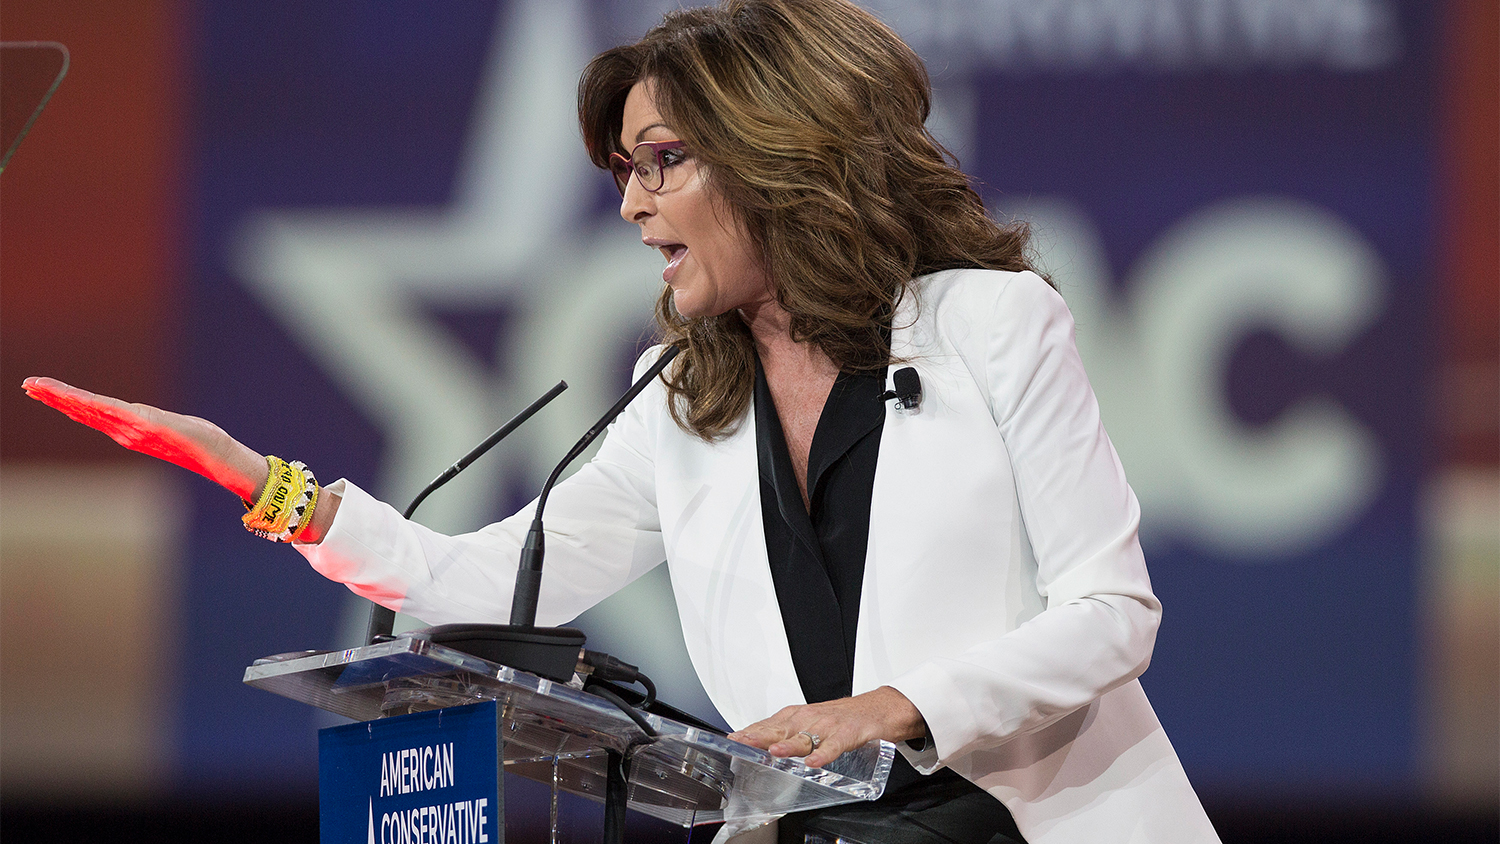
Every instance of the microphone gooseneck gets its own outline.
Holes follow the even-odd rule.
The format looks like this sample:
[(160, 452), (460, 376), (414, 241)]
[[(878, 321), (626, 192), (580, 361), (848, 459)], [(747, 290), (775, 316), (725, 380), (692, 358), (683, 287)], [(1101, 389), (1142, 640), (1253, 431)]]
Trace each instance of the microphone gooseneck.
[(434, 491), (452, 479), (538, 411), (568, 388), (566, 381), (560, 381), (548, 391), (497, 430), (465, 456), (456, 462), (430, 483), (416, 496), (403, 513), (403, 518), (410, 519), (416, 508)]
[[(656, 687), (638, 668), (604, 654), (586, 651), (586, 634), (574, 628), (535, 626), (545, 548), (542, 516), (548, 496), (564, 469), (588, 447), (643, 389), (664, 370), (681, 349), (671, 345), (657, 360), (569, 451), (548, 477), (538, 497), (535, 514), (522, 550), (517, 573), (509, 625), (447, 624), (405, 634), (562, 683), (570, 683), (579, 673), (592, 677), (585, 689), (617, 706), (651, 742), (658, 734), (646, 716), (627, 703), (610, 679), (638, 682), (647, 690), (642, 707), (655, 704)], [(623, 842), (628, 791), (629, 751), (608, 750), (605, 798), (605, 842)]]
[[(410, 519), (417, 508), (429, 495), (452, 479), (568, 388), (566, 381), (559, 381), (549, 391), (526, 407), (431, 482), (412, 500), (403, 513), (403, 518)], [(373, 602), (365, 638), (365, 644), (374, 644), (377, 640), (390, 636), (394, 626), (396, 612)]]
[(548, 477), (539, 495), (535, 514), (522, 549), (515, 585), (510, 620), (512, 626), (534, 627), (545, 551), (542, 515), (550, 492), (564, 469), (584, 451), (646, 386), (661, 373), (680, 351), (678, 346), (669, 346), (656, 361), (569, 451)]

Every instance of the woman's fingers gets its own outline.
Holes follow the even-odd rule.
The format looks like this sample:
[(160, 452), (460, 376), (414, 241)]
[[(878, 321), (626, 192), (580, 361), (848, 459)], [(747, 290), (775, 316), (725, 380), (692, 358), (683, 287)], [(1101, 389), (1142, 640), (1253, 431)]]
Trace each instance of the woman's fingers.
[(176, 441), (190, 437), (185, 425), (177, 426), (185, 430), (174, 430), (168, 413), (147, 405), (133, 404), (77, 388), (51, 378), (28, 378), (22, 384), (28, 395), (57, 410), (75, 421), (100, 431), (126, 447), (170, 459), (168, 455), (178, 450)]
[(126, 447), (136, 448), (141, 435), (161, 425), (161, 417), (164, 412), (146, 405), (132, 404), (110, 397), (83, 390), (49, 378), (27, 378), (23, 385), (28, 395), (61, 412), (77, 422), (99, 430)]
[(729, 737), (759, 747), (776, 757), (800, 757), (808, 767), (820, 767), (836, 759), (845, 752), (858, 747), (879, 736), (872, 731), (873, 725), (853, 719), (850, 707), (837, 705), (853, 699), (788, 708), (770, 719), (757, 723)]
[(903, 694), (890, 687), (881, 687), (873, 691), (849, 698), (808, 705), (787, 707), (770, 717), (731, 734), (729, 738), (761, 748), (776, 757), (801, 757), (808, 767), (822, 767), (845, 753), (875, 739), (882, 739), (895, 742), (917, 737), (925, 733), (925, 724), (920, 713)]
[(99, 413), (112, 404), (123, 405), (124, 403), (88, 392), (51, 378), (31, 377), (23, 381), (23, 387), (29, 396), (85, 424), (90, 423), (84, 420), (96, 418)]
[(805, 728), (775, 745), (770, 751), (772, 755), (802, 757), (803, 763), (809, 767), (820, 767), (833, 761), (847, 751), (859, 747), (876, 736), (865, 738), (857, 732), (853, 733), (829, 722), (809, 723)]
[(135, 448), (141, 428), (147, 422), (142, 417), (141, 408), (110, 397), (95, 394), (49, 378), (28, 378), (22, 384), (29, 396), (59, 411), (75, 421), (100, 431), (126, 447)]
[(730, 735), (732, 739), (761, 748), (778, 757), (803, 756), (812, 751), (809, 738), (799, 735), (803, 724), (811, 725), (816, 716), (811, 706), (786, 707), (771, 717)]

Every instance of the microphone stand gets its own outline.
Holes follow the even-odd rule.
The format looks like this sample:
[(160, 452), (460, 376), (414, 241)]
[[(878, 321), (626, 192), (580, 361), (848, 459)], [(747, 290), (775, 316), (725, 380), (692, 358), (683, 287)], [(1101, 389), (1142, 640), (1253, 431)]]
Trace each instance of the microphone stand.
[[(542, 516), (549, 494), (564, 469), (584, 451), (628, 405), (680, 353), (680, 347), (669, 346), (657, 360), (564, 456), (545, 482), (520, 556), (509, 625), (448, 623), (411, 634), (482, 658), (567, 684), (577, 670), (605, 679), (619, 667), (648, 688), (650, 697), (654, 698), (654, 686), (632, 666), (620, 665), (611, 657), (584, 652), (585, 634), (576, 628), (535, 626), (545, 548)], [(623, 844), (630, 758), (633, 747), (623, 751), (607, 750), (604, 844)], [(633, 719), (651, 741), (657, 732), (627, 703), (604, 687), (593, 691), (613, 703)], [(432, 488), (463, 468), (456, 463)], [(408, 509), (408, 515), (427, 493), (425, 489)], [(496, 441), (504, 434), (499, 432), (492, 439)]]

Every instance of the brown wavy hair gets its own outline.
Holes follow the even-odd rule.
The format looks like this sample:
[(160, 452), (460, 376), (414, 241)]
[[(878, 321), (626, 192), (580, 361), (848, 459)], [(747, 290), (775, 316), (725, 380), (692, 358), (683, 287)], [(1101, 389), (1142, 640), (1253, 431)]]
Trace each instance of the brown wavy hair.
[[(844, 0), (725, 0), (719, 6), (671, 12), (637, 43), (605, 51), (589, 63), (579, 84), (579, 119), (590, 158), (603, 169), (612, 151), (628, 154), (619, 141), (625, 99), (634, 85), (651, 79), (656, 107), (706, 171), (709, 184), (743, 222), (767, 271), (778, 303), (790, 314), (793, 339), (814, 344), (843, 370), (873, 370), (892, 362), (889, 335), (895, 310), (912, 277), (950, 268), (1032, 269), (1025, 224), (999, 225), (986, 214), (981, 198), (924, 126), (931, 104), (929, 79), (920, 58), (872, 14)], [(664, 342), (683, 348), (667, 382), (672, 415), (681, 428), (711, 442), (734, 430), (752, 399), (755, 353), (752, 337), (736, 312), (688, 320), (675, 312), (669, 287), (659, 298), (655, 314)]]

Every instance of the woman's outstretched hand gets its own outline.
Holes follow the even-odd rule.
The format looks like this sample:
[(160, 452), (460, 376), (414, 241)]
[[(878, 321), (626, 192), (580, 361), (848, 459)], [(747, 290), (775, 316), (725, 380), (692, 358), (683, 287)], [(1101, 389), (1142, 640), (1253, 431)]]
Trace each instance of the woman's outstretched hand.
[(162, 410), (148, 405), (126, 402), (89, 392), (50, 378), (32, 377), (22, 382), (27, 394), (78, 422), (100, 431), (126, 448), (173, 463), (205, 477), (246, 500), (253, 500), (265, 484), (269, 471), (264, 457), (235, 440), (217, 426), (203, 419)]
[(730, 734), (728, 738), (763, 749), (778, 757), (802, 757), (808, 767), (820, 767), (833, 761), (845, 752), (857, 748), (874, 739), (896, 742), (923, 737), (926, 732), (926, 724), (920, 712), (902, 693), (889, 686), (883, 686), (864, 694), (842, 699), (813, 704), (785, 707), (773, 716)]

